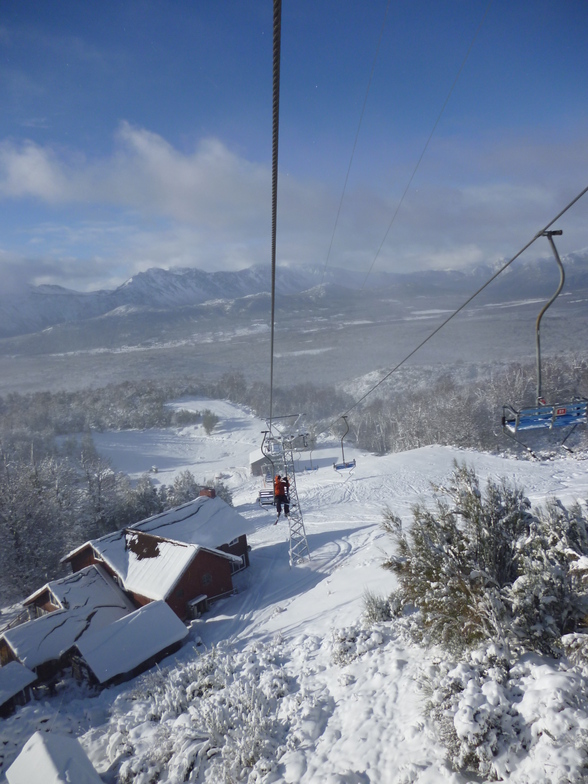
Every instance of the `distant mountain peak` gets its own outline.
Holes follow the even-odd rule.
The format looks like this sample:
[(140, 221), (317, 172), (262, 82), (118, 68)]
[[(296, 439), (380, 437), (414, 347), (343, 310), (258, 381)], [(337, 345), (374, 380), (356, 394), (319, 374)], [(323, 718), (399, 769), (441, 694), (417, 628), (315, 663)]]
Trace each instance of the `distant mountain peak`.
[[(214, 306), (224, 303), (228, 306), (233, 302), (251, 298), (248, 306), (261, 308), (271, 289), (270, 264), (260, 264), (239, 270), (210, 272), (195, 268), (181, 267), (162, 268), (152, 267), (135, 274), (116, 289), (79, 292), (56, 285), (29, 286), (20, 293), (0, 300), (0, 338), (29, 334), (57, 325), (83, 321), (115, 312), (117, 316), (151, 309), (159, 312), (209, 303)], [(285, 262), (278, 265), (276, 289), (280, 296), (298, 295), (309, 301), (347, 300), (351, 297), (369, 298), (373, 290), (389, 290), (392, 297), (399, 298), (424, 294), (444, 296), (451, 294), (471, 294), (478, 285), (488, 280), (503, 264), (473, 267), (462, 270), (423, 270), (410, 273), (373, 272), (364, 287), (365, 272), (315, 265), (298, 266)], [(508, 289), (516, 279), (518, 290), (530, 293), (544, 282), (549, 283), (554, 273), (546, 249), (545, 256), (510, 266), (508, 278), (500, 278), (492, 285), (498, 296), (508, 296)], [(566, 289), (585, 284), (588, 279), (588, 249), (583, 249), (563, 256), (567, 272)]]

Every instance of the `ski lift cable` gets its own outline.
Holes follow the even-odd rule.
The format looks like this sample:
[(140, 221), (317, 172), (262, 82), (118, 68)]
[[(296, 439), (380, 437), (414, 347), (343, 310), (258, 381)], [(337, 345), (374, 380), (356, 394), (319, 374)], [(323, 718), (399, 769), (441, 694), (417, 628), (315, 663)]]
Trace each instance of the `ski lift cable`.
[(330, 429), (340, 418), (346, 416), (361, 403), (402, 366), (464, 309), (486, 288), (497, 278), (539, 238), (543, 236), (554, 223), (558, 220), (588, 192), (588, 185), (561, 211), (522, 248), (461, 305), (454, 311), (436, 328), (393, 368), (353, 404), (329, 424), (323, 432)]
[(483, 16), (475, 32), (472, 40), (456, 76), (443, 104), (427, 140), (419, 157), (390, 221), (383, 238), (377, 250), (373, 260), (364, 279), (361, 290), (365, 288), (368, 279), (373, 269), (405, 199), (439, 123), (453, 93), (459, 79), (469, 57), (492, 4), (493, 0), (490, 0), (487, 6)]
[(391, 0), (388, 0), (373, 61), (362, 108), (347, 170), (332, 233), (321, 280), (321, 284), (323, 283), (328, 265), (344, 199), (357, 145), (365, 111), (378, 57), (391, 2)]
[(272, 195), (271, 218), (271, 322), (270, 355), (270, 390), (269, 413), (270, 431), (273, 411), (274, 352), (275, 328), (275, 302), (276, 258), (277, 210), (278, 164), (279, 118), (280, 83), (281, 29), (281, 15), (282, 5), (281, 0), (274, 0), (273, 7), (273, 102), (272, 125)]

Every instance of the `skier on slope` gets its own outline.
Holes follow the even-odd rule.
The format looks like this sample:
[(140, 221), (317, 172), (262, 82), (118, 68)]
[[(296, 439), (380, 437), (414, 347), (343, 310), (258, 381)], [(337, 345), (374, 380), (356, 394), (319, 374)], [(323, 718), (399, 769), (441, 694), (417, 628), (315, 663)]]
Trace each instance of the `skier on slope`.
[(274, 477), (274, 502), (277, 508), (277, 517), (274, 524), (277, 524), (279, 518), (282, 510), (282, 504), (284, 507), (284, 512), (286, 517), (289, 517), (290, 508), (289, 505), (289, 490), (290, 484), (287, 476), (281, 477), (279, 474)]

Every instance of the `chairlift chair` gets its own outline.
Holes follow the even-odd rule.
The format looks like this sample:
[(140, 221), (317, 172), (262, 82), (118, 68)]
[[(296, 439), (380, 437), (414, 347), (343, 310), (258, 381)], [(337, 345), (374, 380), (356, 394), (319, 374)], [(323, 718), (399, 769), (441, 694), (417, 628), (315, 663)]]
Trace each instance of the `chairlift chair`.
[(273, 480), (276, 472), (274, 463), (271, 456), (277, 456), (279, 446), (276, 440), (271, 435), (270, 431), (263, 431), (263, 440), (260, 448), (262, 453), (270, 464), (264, 467), (264, 481), (271, 483), (270, 489), (264, 488), (259, 490), (257, 501), (261, 507), (274, 506), (275, 499), (274, 497)]
[(318, 470), (319, 466), (317, 465), (313, 465), (312, 458), (312, 456), (313, 448), (309, 449), (309, 456), (310, 466), (305, 466), (304, 470), (307, 472), (315, 471)]
[(344, 421), (346, 426), (346, 430), (341, 438), (341, 442), (342, 460), (340, 463), (335, 462), (332, 467), (337, 471), (348, 470), (356, 468), (356, 460), (348, 461), (345, 460), (344, 449), (343, 442), (345, 437), (349, 431), (349, 426), (346, 414), (341, 417)]
[(258, 503), (262, 508), (269, 507), (273, 507), (275, 504), (275, 498), (273, 489), (260, 489), (258, 495)]
[(536, 356), (537, 378), (536, 405), (518, 410), (509, 405), (503, 405), (502, 425), (504, 433), (515, 441), (534, 456), (534, 452), (516, 434), (525, 431), (539, 431), (552, 430), (556, 428), (571, 428), (559, 445), (571, 452), (564, 443), (574, 431), (578, 425), (586, 424), (588, 420), (588, 399), (581, 397), (576, 397), (569, 402), (565, 401), (548, 405), (542, 394), (540, 331), (540, 321), (547, 310), (559, 295), (565, 282), (565, 272), (552, 236), (562, 235), (562, 230), (544, 231), (541, 236), (546, 236), (550, 244), (560, 272), (560, 281), (555, 293), (542, 309), (537, 318), (536, 325)]

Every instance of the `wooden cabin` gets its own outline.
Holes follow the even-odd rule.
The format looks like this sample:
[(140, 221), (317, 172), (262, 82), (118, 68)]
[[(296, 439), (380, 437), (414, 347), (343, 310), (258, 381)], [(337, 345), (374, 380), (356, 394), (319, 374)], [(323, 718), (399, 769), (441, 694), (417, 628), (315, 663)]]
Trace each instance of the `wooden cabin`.
[(164, 600), (181, 619), (190, 618), (202, 611), (208, 602), (231, 593), (233, 589), (232, 575), (249, 565), (247, 534), (254, 527), (231, 507), (215, 495), (214, 490), (205, 488), (198, 498), (122, 530), (85, 543), (68, 554), (62, 561), (70, 563), (74, 573), (93, 564), (102, 565), (139, 607), (151, 601)]

